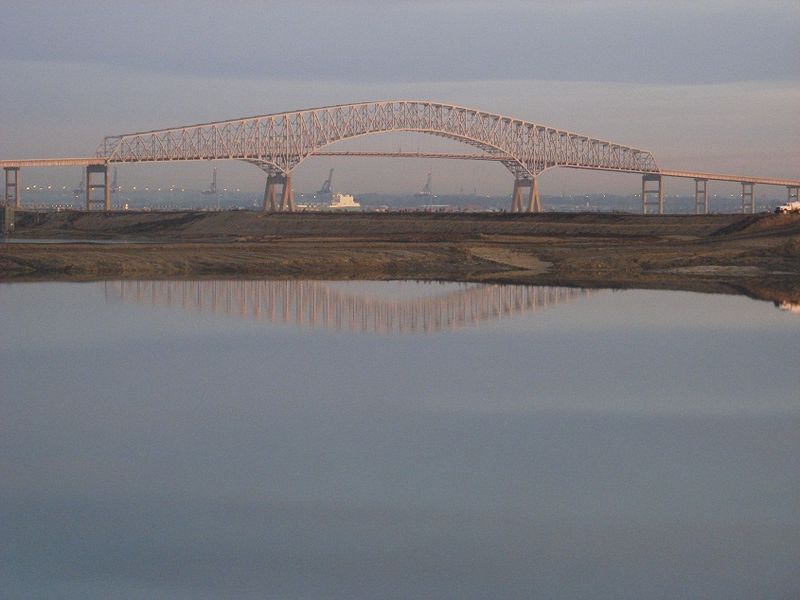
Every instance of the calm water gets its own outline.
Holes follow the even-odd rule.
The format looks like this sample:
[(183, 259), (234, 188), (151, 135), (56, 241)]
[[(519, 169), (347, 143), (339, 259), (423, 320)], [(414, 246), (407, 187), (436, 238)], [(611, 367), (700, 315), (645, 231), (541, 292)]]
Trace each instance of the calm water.
[(455, 284), (282, 282), (120, 283), (0, 285), (0, 593), (3, 598), (192, 598), (797, 598), (800, 589), (800, 316), (745, 298), (670, 292), (481, 287)]

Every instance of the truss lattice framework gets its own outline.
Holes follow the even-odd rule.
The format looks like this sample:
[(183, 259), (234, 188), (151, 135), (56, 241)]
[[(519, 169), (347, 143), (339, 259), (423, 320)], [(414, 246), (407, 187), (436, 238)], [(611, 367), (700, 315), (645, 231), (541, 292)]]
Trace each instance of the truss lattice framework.
[(461, 141), (498, 156), (517, 178), (532, 177), (551, 167), (576, 167), (639, 173), (658, 173), (658, 167), (650, 152), (513, 118), (458, 106), (422, 101), (399, 100), (340, 105), (137, 133), (106, 137), (97, 152), (97, 156), (114, 163), (227, 159), (247, 160), (269, 166), (280, 172), (288, 173), (306, 158), (332, 143), (365, 135), (400, 131), (423, 132)]

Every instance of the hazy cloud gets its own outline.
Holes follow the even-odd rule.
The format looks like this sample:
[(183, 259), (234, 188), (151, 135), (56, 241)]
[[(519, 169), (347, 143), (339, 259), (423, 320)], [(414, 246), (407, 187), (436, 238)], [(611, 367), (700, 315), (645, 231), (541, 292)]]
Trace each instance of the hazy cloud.
[[(408, 1), (388, 3), (357, 1), (231, 2), (29, 2), (5, 6), (0, 27), (0, 153), (2, 157), (91, 155), (104, 135), (339, 103), (403, 97), (438, 100), (498, 112), (651, 150), (662, 166), (781, 176), (796, 175), (800, 57), (800, 6), (795, 1), (752, 4), (740, 2), (502, 2)], [(316, 190), (330, 166), (336, 166), (338, 183), (353, 192), (417, 190), (432, 165), (418, 161), (317, 161), (302, 165), (295, 178), (297, 189)], [(435, 166), (438, 192), (476, 190), (480, 193), (503, 193), (509, 191), (508, 172), (496, 164), (466, 170), (463, 164), (440, 161)], [(634, 176), (556, 170), (544, 176), (545, 193), (604, 191), (629, 193), (639, 187)], [(171, 165), (167, 168), (129, 166), (121, 175), (126, 182), (207, 182), (210, 165)], [(247, 165), (226, 162), (220, 176), (250, 191), (263, 187), (263, 173)], [(440, 149), (431, 136), (409, 142), (379, 135), (362, 143)], [(34, 171), (27, 182), (50, 180), (60, 185), (77, 180), (77, 172)], [(670, 192), (688, 192), (690, 182), (670, 182)]]
[(63, 60), (205, 76), (224, 77), (374, 82), (541, 79), (641, 82), (715, 82), (800, 79), (797, 30), (800, 8), (797, 3), (745, 4), (734, 2), (698, 3), (628, 2), (346, 2), (187, 2), (28, 2), (5, 8), (0, 41), (0, 56), (8, 59)]

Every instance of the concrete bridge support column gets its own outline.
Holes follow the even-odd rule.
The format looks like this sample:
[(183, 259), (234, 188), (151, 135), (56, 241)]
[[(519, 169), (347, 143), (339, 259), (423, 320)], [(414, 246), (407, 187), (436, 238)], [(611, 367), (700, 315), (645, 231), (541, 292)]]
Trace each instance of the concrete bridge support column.
[(512, 200), (511, 212), (530, 212), (535, 213), (542, 212), (542, 208), (539, 194), (538, 181), (536, 177), (515, 178)]
[[(106, 165), (88, 165), (86, 168), (86, 211), (92, 210), (94, 205), (101, 205), (103, 210), (110, 211), (110, 188), (108, 180), (108, 169)], [(95, 198), (95, 190), (103, 189), (103, 198), (99, 199)], [(102, 176), (102, 183), (96, 183), (97, 176)]]
[(542, 212), (542, 207), (539, 192), (538, 181), (538, 177), (533, 177), (530, 189), (528, 203), (528, 207), (527, 211), (530, 212), (537, 213)]
[[(291, 174), (269, 171), (264, 193), (263, 206), (263, 211), (268, 212), (287, 211), (292, 213), (295, 209), (295, 205), (291, 183)], [(276, 186), (282, 186), (280, 200), (278, 205)]]
[(520, 180), (515, 179), (514, 184), (512, 195), (512, 199), (511, 210), (512, 213), (520, 212), (522, 203), (520, 184)]
[(708, 180), (704, 179), (695, 179), (695, 214), (708, 214), (708, 207), (707, 184)]
[(5, 236), (14, 232), (15, 224), (15, 207), (12, 205), (7, 205), (0, 207), (0, 236)]
[(274, 176), (272, 173), (268, 173), (263, 200), (263, 212), (273, 212), (277, 211), (277, 207), (275, 193), (275, 185)]
[(742, 213), (755, 213), (755, 199), (754, 188), (755, 184), (751, 182), (741, 182), (742, 188)]
[(4, 203), (8, 207), (20, 208), (21, 204), (21, 182), (20, 169), (17, 167), (4, 167), (5, 174)]
[(800, 200), (800, 186), (796, 187), (792, 186), (787, 186), (787, 202), (789, 203), (796, 202)]
[[(657, 207), (658, 213), (660, 215), (664, 214), (664, 200), (662, 178), (660, 175), (647, 174), (642, 177), (642, 214), (649, 214), (648, 208), (652, 206), (653, 208)], [(647, 186), (654, 181), (656, 186)]]

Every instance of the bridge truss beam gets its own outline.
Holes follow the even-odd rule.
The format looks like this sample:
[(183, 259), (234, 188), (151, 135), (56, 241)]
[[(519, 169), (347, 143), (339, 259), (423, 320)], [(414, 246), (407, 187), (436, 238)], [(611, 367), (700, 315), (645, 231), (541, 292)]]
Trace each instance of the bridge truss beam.
[[(449, 104), (424, 101), (394, 100), (338, 105), (106, 137), (99, 147), (95, 157), (13, 160), (0, 160), (0, 166), (6, 169), (5, 200), (21, 205), (20, 167), (85, 166), (94, 173), (103, 173), (103, 184), (93, 186), (106, 191), (103, 203), (109, 210), (107, 164), (207, 160), (243, 160), (256, 164), (268, 173), (264, 205), (277, 210), (294, 210), (290, 173), (303, 161), (312, 155), (391, 156), (426, 158), (453, 158), (502, 162), (515, 177), (511, 210), (534, 211), (541, 207), (536, 177), (547, 168), (559, 167), (643, 174), (642, 197), (643, 211), (657, 204), (659, 214), (664, 214), (662, 177), (676, 177), (742, 183), (742, 211), (755, 212), (754, 184), (787, 186), (790, 201), (797, 198), (800, 180), (742, 176), (659, 169), (650, 152), (510, 117)], [(479, 150), (470, 154), (421, 153), (329, 152), (326, 147), (337, 142), (367, 135), (391, 132), (419, 132), (459, 141)], [(704, 213), (709, 209), (705, 182), (695, 184), (696, 211), (702, 194)], [(101, 202), (91, 200), (87, 185), (87, 207)], [(657, 182), (657, 189), (647, 189), (647, 182)], [(282, 186), (280, 204), (277, 200), (277, 185)]]
[(107, 137), (98, 150), (98, 157), (113, 163), (230, 159), (237, 159), (270, 165), (275, 171), (288, 175), (305, 159), (333, 143), (366, 135), (395, 132), (419, 132), (457, 140), (498, 158), (518, 180), (531, 179), (546, 169), (558, 166), (592, 168), (630, 172), (657, 173), (658, 169), (651, 152), (501, 115), (458, 106), (422, 101), (399, 100), (340, 105)]
[(427, 133), (454, 139), (503, 157), (513, 172), (534, 175), (553, 166), (584, 166), (643, 172), (657, 172), (658, 168), (650, 152), (501, 115), (458, 106), (424, 101), (399, 100), (340, 105), (108, 137), (103, 140), (97, 155), (112, 162), (141, 162), (210, 159), (237, 159), (266, 161), (285, 173), (290, 171), (306, 158), (332, 143), (364, 135), (403, 131)]

